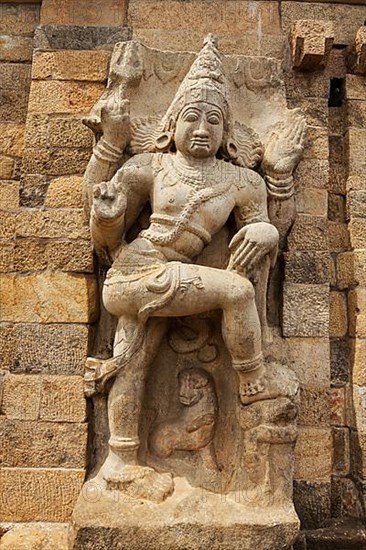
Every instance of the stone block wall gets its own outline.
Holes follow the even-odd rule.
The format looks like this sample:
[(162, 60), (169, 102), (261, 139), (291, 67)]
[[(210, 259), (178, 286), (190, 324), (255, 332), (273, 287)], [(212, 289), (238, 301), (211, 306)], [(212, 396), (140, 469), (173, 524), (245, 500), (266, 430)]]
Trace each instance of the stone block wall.
[[(92, 147), (92, 134), (81, 121), (104, 90), (113, 43), (133, 37), (152, 47), (175, 50), (199, 49), (206, 32), (215, 32), (225, 53), (268, 56), (283, 60), (288, 106), (301, 108), (306, 114), (309, 130), (305, 153), (296, 175), (298, 216), (290, 234), (284, 260), (283, 307), (272, 354), (295, 370), (301, 382), (300, 436), (297, 442), (294, 493), (296, 506), (305, 530), (320, 527), (328, 518), (348, 515), (362, 517), (366, 490), (365, 380), (366, 304), (365, 180), (366, 118), (366, 76), (352, 74), (347, 61), (357, 30), (366, 22), (365, 6), (357, 3), (221, 0), (111, 0), (105, 1), (45, 0), (32, 3), (0, 3), (0, 74), (1, 78), (0, 127), (0, 166), (1, 226), (0, 287), (1, 292), (0, 439), (5, 442), (0, 451), (1, 502), (0, 522), (43, 521), (67, 521), (82, 485), (88, 463), (87, 440), (87, 407), (83, 395), (82, 374), (98, 317), (96, 268), (82, 207), (82, 178)], [(293, 71), (288, 38), (292, 22), (305, 19), (323, 19), (334, 22), (334, 45), (325, 69), (309, 72)]]

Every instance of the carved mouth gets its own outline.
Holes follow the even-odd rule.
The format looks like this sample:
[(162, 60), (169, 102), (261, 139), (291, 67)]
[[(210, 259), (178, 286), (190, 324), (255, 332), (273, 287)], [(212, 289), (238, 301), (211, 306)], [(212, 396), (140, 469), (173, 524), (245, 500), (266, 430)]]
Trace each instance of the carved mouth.
[(191, 147), (197, 147), (209, 149), (209, 141), (195, 138), (195, 139), (191, 141)]

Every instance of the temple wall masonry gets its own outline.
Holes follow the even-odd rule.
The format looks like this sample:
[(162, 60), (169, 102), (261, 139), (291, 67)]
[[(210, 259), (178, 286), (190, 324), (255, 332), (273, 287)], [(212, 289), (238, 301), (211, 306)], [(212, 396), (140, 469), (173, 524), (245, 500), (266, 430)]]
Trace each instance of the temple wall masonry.
[[(299, 434), (295, 449), (294, 500), (303, 533), (294, 549), (321, 548), (304, 544), (306, 532), (325, 527), (335, 519), (365, 520), (366, 498), (366, 40), (356, 52), (355, 35), (366, 23), (366, 2), (203, 0), (45, 0), (37, 2), (0, 2), (0, 501), (0, 549), (12, 548), (10, 527), (17, 523), (41, 522), (68, 523), (92, 461), (90, 442), (91, 404), (84, 398), (83, 379), (86, 358), (93, 353), (98, 332), (100, 283), (83, 202), (83, 176), (92, 152), (93, 134), (82, 122), (105, 89), (114, 44), (133, 38), (154, 49), (198, 52), (207, 33), (216, 34), (223, 54), (271, 57), (283, 64), (287, 106), (304, 111), (308, 127), (304, 156), (295, 173), (297, 215), (279, 266), (282, 283), (280, 312), (272, 319), (273, 341), (268, 355), (295, 371), (300, 383)], [(333, 35), (325, 57), (311, 44), (311, 20), (326, 20)], [(305, 49), (294, 69), (292, 46)], [(252, 71), (254, 81), (262, 78), (260, 62)], [(63, 549), (66, 531), (55, 531)], [(314, 62), (315, 70), (305, 66)], [(270, 295), (269, 303), (279, 298)]]

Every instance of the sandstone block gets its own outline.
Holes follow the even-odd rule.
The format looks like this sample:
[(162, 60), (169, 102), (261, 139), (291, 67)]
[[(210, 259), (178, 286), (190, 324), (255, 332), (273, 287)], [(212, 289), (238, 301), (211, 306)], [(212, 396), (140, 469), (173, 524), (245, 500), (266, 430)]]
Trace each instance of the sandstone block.
[(355, 100), (359, 100), (366, 101), (366, 84), (365, 80), (363, 76), (358, 75), (346, 74), (346, 95), (347, 99)]
[(51, 52), (35, 52), (32, 65), (32, 78), (36, 80), (44, 80), (48, 79), (57, 80), (84, 81), (106, 82), (108, 75), (108, 66), (110, 58), (110, 52), (104, 51), (85, 51), (60, 50)]
[(84, 212), (80, 209), (60, 210), (34, 210), (20, 209), (11, 213), (12, 214), (16, 237), (40, 238), (81, 239), (89, 240), (89, 233)]
[(299, 99), (316, 97), (317, 99), (322, 98), (324, 99), (328, 97), (329, 93), (329, 81), (322, 72), (306, 73), (301, 73), (294, 71), (286, 72), (285, 82), (286, 92), (286, 96), (291, 99)]
[(12, 158), (0, 155), (0, 179), (7, 180), (11, 180), (13, 177), (15, 169), (15, 162)]
[(50, 183), (47, 194), (45, 204), (47, 208), (83, 208), (83, 178), (78, 176), (70, 176), (68, 177), (60, 177), (55, 179)]
[(302, 159), (294, 173), (294, 180), (299, 189), (306, 187), (325, 189), (329, 175), (329, 164), (328, 160)]
[(48, 131), (49, 133), (49, 142), (51, 146), (60, 147), (68, 147), (91, 148), (93, 144), (93, 134), (89, 128), (82, 124), (81, 118), (65, 118), (55, 117), (57, 118), (50, 118)]
[(88, 113), (104, 91), (104, 85), (97, 83), (74, 82), (62, 81), (33, 81), (31, 85), (28, 108), (30, 114), (57, 114)]
[(361, 218), (357, 217), (351, 219), (348, 226), (349, 230), (351, 246), (355, 249), (366, 249), (366, 218)]
[(349, 474), (350, 470), (350, 451), (349, 432), (348, 428), (333, 428), (332, 432), (333, 440), (333, 447), (334, 451), (333, 462), (333, 474), (345, 476)]
[(95, 278), (77, 274), (73, 275), (61, 272), (45, 272), (40, 274), (22, 275), (0, 275), (0, 288), (2, 295), (2, 308), (1, 313), (2, 321), (10, 322), (73, 323), (86, 323), (95, 321), (97, 314), (97, 290)]
[(287, 102), (290, 109), (296, 108), (300, 108), (303, 112), (305, 116), (307, 122), (310, 126), (323, 127), (327, 127), (330, 122), (328, 119), (328, 101), (324, 98), (317, 99), (315, 98), (299, 98), (295, 99), (291, 99)]
[(46, 176), (42, 175), (35, 175), (23, 173), (20, 183), (20, 206), (30, 208), (34, 208), (43, 205), (48, 186), (48, 181)]
[(37, 420), (39, 416), (39, 403), (41, 395), (41, 381), (39, 377), (24, 375), (8, 375), (4, 381), (2, 406), (1, 413), (5, 415), (11, 420)]
[(346, 195), (346, 185), (347, 177), (346, 166), (345, 161), (335, 161), (330, 164), (329, 174), (329, 178), (325, 183), (328, 190), (332, 193)]
[(348, 314), (349, 332), (351, 336), (366, 337), (366, 289), (362, 288), (356, 288), (348, 292)]
[(308, 215), (319, 216), (327, 216), (328, 200), (328, 194), (325, 189), (311, 188), (303, 188), (299, 189), (296, 195), (296, 202), (297, 212)]
[(30, 72), (30, 65), (22, 63), (2, 63), (0, 66), (0, 79), (2, 87), (2, 100), (0, 103), (0, 120), (3, 122), (25, 122), (27, 111), (28, 97), (31, 77)]
[(308, 250), (321, 251), (328, 250), (328, 244), (327, 223), (325, 219), (321, 217), (311, 216), (299, 214), (296, 219), (288, 239), (289, 250)]
[(299, 380), (301, 386), (312, 386), (317, 385), (320, 387), (329, 385), (330, 378), (329, 373), (329, 363), (330, 357), (329, 338), (282, 338), (278, 334), (274, 334), (274, 338), (268, 354), (268, 361), (274, 360), (287, 365), (295, 372)]
[(302, 426), (310, 426), (325, 427), (330, 425), (330, 390), (328, 387), (306, 386), (301, 388), (300, 397), (300, 403), (298, 423)]
[(350, 246), (350, 238), (347, 224), (329, 221), (328, 224), (329, 246), (329, 250), (332, 252), (343, 252), (349, 250)]
[(217, 34), (236, 31), (244, 33), (256, 30), (259, 18), (262, 24), (261, 28), (263, 35), (280, 34), (281, 30), (278, 7), (270, 1), (260, 1), (253, 5), (247, 1), (234, 0), (230, 2), (221, 2), (217, 0), (210, 0), (204, 4), (198, 0), (194, 0), (187, 5), (176, 0), (167, 0), (163, 5), (157, 0), (133, 0), (129, 2), (128, 19), (128, 25), (134, 29), (156, 29), (173, 30), (177, 28), (176, 22), (180, 21), (180, 29), (187, 31), (197, 31), (203, 34), (212, 31), (213, 26)]
[(333, 426), (345, 426), (346, 422), (346, 402), (345, 387), (338, 387), (336, 388), (331, 388), (331, 422)]
[(77, 324), (56, 324), (52, 325), (22, 324), (0, 324), (0, 350), (2, 358), (2, 365), (14, 373), (50, 374), (69, 375), (83, 375), (85, 363), (88, 353), (88, 347), (89, 327)]
[(302, 70), (316, 70), (320, 68), (324, 68), (327, 63), (334, 40), (334, 29), (332, 21), (302, 20), (298, 20), (292, 23), (290, 38), (293, 67)]
[(91, 2), (87, 0), (65, 0), (61, 6), (57, 0), (45, 0), (42, 5), (40, 17), (40, 23), (43, 25), (71, 25), (94, 26), (114, 26), (119, 27), (124, 26), (127, 6), (126, 0), (108, 0), (104, 1), (100, 0)]
[(21, 35), (32, 34), (38, 24), (39, 18), (39, 7), (36, 3), (30, 4), (23, 3), (20, 5), (15, 5), (8, 2), (6, 3), (1, 3), (0, 8), (0, 33), (15, 35)]
[(131, 30), (126, 27), (96, 26), (98, 27), (88, 26), (80, 25), (82, 26), (72, 25), (42, 25), (38, 26), (34, 34), (34, 47), (43, 50), (91, 50), (102, 49), (111, 51), (116, 43), (125, 41), (131, 39)]
[(27, 146), (24, 155), (22, 163), (22, 172), (25, 174), (45, 174), (50, 163), (50, 151), (48, 148), (32, 147)]
[(58, 269), (62, 271), (67, 271), (83, 273), (94, 273), (94, 263), (93, 248), (90, 242), (79, 240), (58, 240), (60, 241), (47, 242), (45, 250), (45, 256), (48, 267), (52, 269)]
[(49, 124), (49, 116), (42, 114), (29, 114), (27, 117), (25, 132), (25, 139), (26, 151), (30, 148), (39, 148), (46, 149), (49, 144), (49, 132), (48, 128)]
[(91, 156), (91, 150), (85, 149), (58, 148), (51, 151), (49, 158), (45, 165), (44, 172), (49, 175), (56, 176), (78, 174), (83, 174), (85, 171)]
[(366, 129), (350, 128), (346, 133), (345, 137), (348, 154), (349, 158), (351, 162), (365, 162), (366, 134)]
[(366, 386), (366, 340), (364, 339), (357, 338), (352, 341), (353, 370), (353, 374), (352, 378), (354, 383), (360, 386)]
[(16, 221), (16, 217), (11, 210), (2, 210), (0, 213), (0, 238), (12, 238), (15, 233)]
[(330, 341), (330, 355), (331, 377), (332, 384), (337, 385), (343, 385), (349, 381), (350, 375), (350, 356), (349, 339), (347, 338), (332, 338)]
[(303, 155), (305, 159), (312, 159), (327, 160), (329, 156), (329, 145), (328, 130), (324, 128), (320, 127), (308, 126), (307, 132), (306, 143)]
[(347, 198), (347, 210), (348, 218), (366, 218), (366, 190), (359, 190), (357, 191), (349, 191)]
[(2, 488), (0, 499), (1, 521), (15, 521), (19, 522), (40, 521), (54, 521), (63, 522), (69, 519), (81, 489), (85, 474), (85, 470), (77, 469), (5, 468), (0, 468), (0, 484)]
[(333, 221), (340, 223), (344, 223), (346, 220), (346, 201), (344, 196), (336, 194), (330, 192), (328, 195), (328, 220)]
[[(44, 422), (35, 422), (11, 420), (1, 416), (0, 421), (0, 435), (3, 443), (0, 450), (0, 461), (1, 467), (50, 468), (85, 468), (87, 434), (87, 424), (75, 424)], [(28, 442), (31, 436), (32, 443)]]
[(19, 205), (19, 198), (20, 186), (19, 182), (13, 181), (0, 182), (0, 209), (17, 208)]
[(2, 34), (0, 37), (0, 61), (20, 62), (31, 61), (32, 57), (33, 47), (33, 42), (32, 38), (28, 37), (17, 36), (13, 36), (9, 34)]
[(354, 285), (355, 280), (354, 271), (354, 252), (345, 252), (343, 253), (337, 254), (336, 264), (337, 276), (337, 284), (338, 288), (342, 290)]
[(286, 283), (284, 289), (283, 326), (283, 332), (286, 337), (319, 337), (328, 335), (329, 325), (329, 289), (328, 285), (300, 284)]
[(294, 501), (297, 513), (300, 519), (302, 528), (305, 529), (316, 529), (323, 525), (326, 520), (330, 518), (331, 494), (331, 482), (296, 480), (294, 482)]
[[(366, 126), (366, 102), (361, 100), (347, 100), (347, 115), (348, 123), (349, 127), (360, 129), (364, 129)], [(347, 76), (352, 76), (351, 74)]]
[(39, 420), (53, 422), (64, 422), (75, 423), (84, 422), (86, 417), (86, 405), (83, 387), (83, 378), (78, 376), (8, 374), (5, 379), (4, 384), (2, 411), (10, 420)]
[(27, 547), (35, 549), (38, 548), (44, 550), (68, 550), (68, 524), (48, 524), (32, 523), (34, 524), (17, 525), (13, 526), (1, 539), (0, 546), (1, 550), (13, 550), (16, 548), (19, 550), (26, 550)]
[(366, 185), (364, 175), (366, 163), (358, 163), (350, 163), (348, 167), (349, 169), (349, 175), (346, 181), (345, 187), (347, 192), (351, 191), (364, 190), (366, 189)]
[(331, 429), (325, 428), (313, 428), (307, 427), (305, 428), (299, 427), (299, 434), (295, 449), (295, 479), (326, 481), (330, 479), (332, 468), (332, 436)]
[(344, 336), (347, 332), (348, 327), (347, 322), (347, 302), (345, 293), (333, 291), (330, 292), (329, 327), (329, 333), (331, 337), (340, 337)]
[(292, 251), (284, 254), (285, 262), (285, 275), (286, 281), (294, 283), (324, 284), (329, 282), (331, 256), (327, 252), (305, 251)]
[(21, 157), (23, 155), (24, 147), (24, 130), (25, 128), (23, 124), (0, 123), (0, 134), (2, 137), (0, 144), (0, 154), (3, 154), (9, 156)]

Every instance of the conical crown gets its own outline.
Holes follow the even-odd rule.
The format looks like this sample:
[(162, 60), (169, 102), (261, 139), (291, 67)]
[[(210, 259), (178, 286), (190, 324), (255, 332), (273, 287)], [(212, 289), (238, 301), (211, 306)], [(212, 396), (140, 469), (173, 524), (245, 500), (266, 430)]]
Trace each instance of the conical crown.
[(198, 102), (204, 102), (212, 104), (219, 107), (223, 112), (225, 118), (229, 113), (229, 107), (227, 99), (227, 85), (221, 56), (217, 48), (217, 40), (211, 33), (205, 38), (203, 47), (181, 84), (173, 100), (164, 117), (163, 122), (164, 127), (171, 119), (176, 120), (180, 111), (185, 105)]

